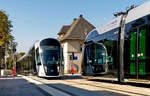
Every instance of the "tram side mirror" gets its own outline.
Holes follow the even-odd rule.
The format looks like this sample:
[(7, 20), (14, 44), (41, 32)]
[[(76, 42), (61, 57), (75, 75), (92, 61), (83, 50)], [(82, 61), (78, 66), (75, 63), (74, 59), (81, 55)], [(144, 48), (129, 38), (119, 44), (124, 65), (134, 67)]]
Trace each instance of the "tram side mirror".
[(40, 61), (37, 65), (41, 65)]

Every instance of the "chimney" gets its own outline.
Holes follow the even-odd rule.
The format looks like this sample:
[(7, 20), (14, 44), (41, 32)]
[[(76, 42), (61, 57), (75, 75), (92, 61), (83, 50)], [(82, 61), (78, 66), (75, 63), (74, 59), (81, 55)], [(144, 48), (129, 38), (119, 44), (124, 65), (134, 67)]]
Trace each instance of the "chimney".
[(76, 21), (77, 19), (75, 17), (73, 21)]
[(83, 18), (83, 15), (81, 13), (79, 17), (82, 18)]

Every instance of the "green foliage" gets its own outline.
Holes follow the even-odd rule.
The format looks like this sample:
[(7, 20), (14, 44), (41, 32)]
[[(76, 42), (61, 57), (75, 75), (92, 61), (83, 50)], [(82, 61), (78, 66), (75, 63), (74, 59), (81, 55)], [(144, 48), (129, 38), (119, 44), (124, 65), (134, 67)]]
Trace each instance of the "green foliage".
[[(11, 24), (11, 22), (8, 18), (8, 16), (5, 11), (1, 10), (0, 11), (0, 67), (2, 63), (3, 65), (4, 63), (4, 58), (5, 52), (6, 50), (11, 51), (9, 49), (9, 48), (11, 41), (15, 40), (14, 39), (14, 38), (11, 34), (11, 30), (12, 32), (11, 28), (13, 27)], [(10, 60), (7, 61), (12, 62), (11, 58)], [(8, 52), (10, 53), (12, 52)]]
[(21, 57), (26, 53), (24, 52), (20, 52), (19, 55), (20, 53)]
[(2, 46), (6, 43), (9, 43), (10, 40), (14, 38), (13, 37), (10, 32), (11, 32), (12, 24), (11, 26), (11, 22), (12, 21), (8, 20), (8, 16), (5, 12), (1, 10), (0, 13), (0, 46)]
[(9, 65), (7, 65), (8, 69), (12, 69), (13, 65), (13, 59), (11, 53), (7, 60), (7, 64)]

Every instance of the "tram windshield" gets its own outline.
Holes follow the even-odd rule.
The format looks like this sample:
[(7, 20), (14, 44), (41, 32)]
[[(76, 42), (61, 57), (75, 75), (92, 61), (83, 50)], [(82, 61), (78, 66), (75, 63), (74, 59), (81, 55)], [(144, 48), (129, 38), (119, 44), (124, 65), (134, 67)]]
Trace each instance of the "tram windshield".
[(59, 47), (57, 46), (42, 46), (42, 52), (41, 53), (43, 64), (47, 65), (58, 64), (59, 56)]
[(106, 55), (107, 51), (106, 50), (102, 44), (96, 44), (94, 47), (94, 64), (105, 64), (106, 62)]

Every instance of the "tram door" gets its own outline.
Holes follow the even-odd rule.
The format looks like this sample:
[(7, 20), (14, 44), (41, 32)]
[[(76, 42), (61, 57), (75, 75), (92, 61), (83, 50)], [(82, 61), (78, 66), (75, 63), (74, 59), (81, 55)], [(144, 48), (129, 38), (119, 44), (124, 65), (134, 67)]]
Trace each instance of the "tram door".
[(85, 62), (84, 67), (84, 69), (83, 69), (85, 73), (86, 74), (90, 75), (95, 74), (100, 74), (106, 72), (107, 72), (108, 68), (107, 59), (107, 51), (103, 44), (99, 43), (92, 43), (94, 44), (90, 44), (85, 47), (84, 60), (85, 58), (84, 64)]
[(100, 43), (98, 43), (94, 45), (94, 50), (93, 54), (94, 52), (93, 61), (94, 71), (93, 69), (94, 73), (107, 72), (108, 67), (107, 60), (107, 51), (104, 45)]
[(91, 75), (93, 73), (92, 68), (92, 63), (93, 59), (92, 61), (93, 57), (92, 59), (93, 55), (92, 57), (93, 54), (91, 49), (93, 49), (93, 48), (92, 44), (90, 44), (85, 47), (84, 58), (85, 61), (83, 62), (85, 63), (84, 66), (83, 71), (85, 72), (82, 72), (86, 75)]
[(135, 75), (137, 79), (138, 78), (141, 76), (144, 76), (146, 73), (146, 34), (147, 30), (146, 26), (144, 26), (142, 27), (133, 29), (130, 33), (130, 75), (133, 75), (131, 76)]

